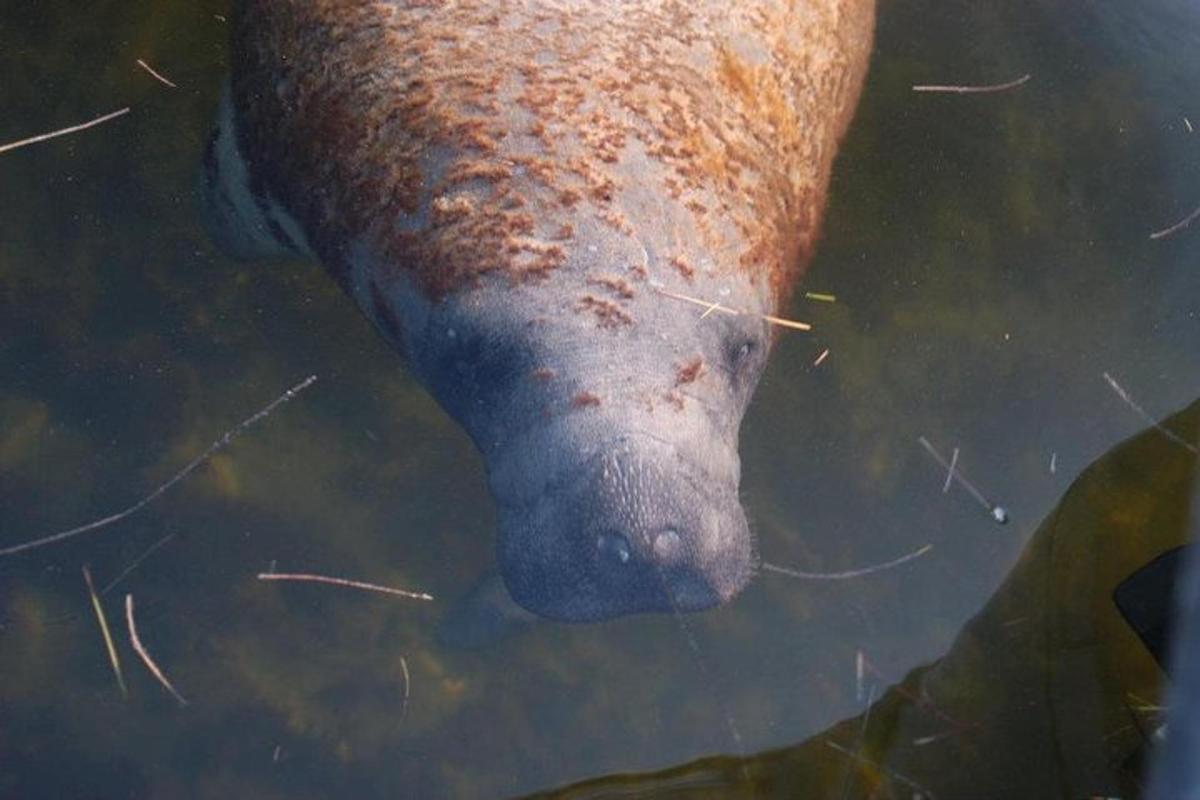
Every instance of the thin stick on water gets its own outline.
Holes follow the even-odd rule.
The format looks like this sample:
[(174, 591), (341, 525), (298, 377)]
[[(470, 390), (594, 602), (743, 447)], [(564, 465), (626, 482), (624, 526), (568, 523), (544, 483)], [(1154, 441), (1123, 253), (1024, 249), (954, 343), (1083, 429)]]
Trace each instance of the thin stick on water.
[(761, 564), (762, 570), (808, 580), (840, 580), (860, 577), (896, 567), (920, 557), (933, 549), (933, 544), (926, 544), (917, 550), (890, 561), (862, 568), (838, 572), (830, 572), (826, 573), (801, 571), (765, 562)]
[(710, 315), (714, 311), (722, 309), (719, 303), (714, 301), (704, 312), (700, 317), (700, 319), (703, 319)]
[(400, 665), (404, 681), (403, 688), (403, 692), (402, 707), (400, 716), (403, 720), (406, 716), (408, 707), (410, 692), (410, 675), (408, 666), (405, 657), (401, 655), (400, 660)]
[(1167, 228), (1154, 232), (1149, 235), (1149, 239), (1156, 240), (1167, 237), (1187, 227), (1200, 216), (1200, 206), (1183, 219)]
[(189, 705), (187, 701), (175, 688), (149, 654), (141, 642), (134, 621), (134, 605), (132, 595), (126, 594), (125, 605), (127, 625), (132, 646), (150, 672), (169, 693), (183, 706)]
[(256, 576), (259, 580), (278, 581), (311, 582), (340, 586), (394, 595), (418, 600), (433, 601), (433, 596), (426, 593), (417, 592), (353, 580), (312, 574), (286, 573), (272, 573), (260, 573)]
[(955, 474), (955, 469), (959, 454), (959, 448), (954, 448), (947, 474), (942, 490), (943, 494), (948, 493)]
[(177, 85), (155, 70), (142, 59), (137, 59), (136, 63), (157, 80), (166, 85), (172, 88), (178, 88)]
[(868, 765), (902, 783), (929, 800), (934, 800), (935, 796), (921, 785), (899, 773), (848, 749), (826, 738), (826, 744), (832, 748), (850, 757), (855, 760)]
[[(873, 706), (875, 688), (872, 684), (869, 688), (865, 704), (866, 708), (858, 735), (854, 751), (855, 761), (861, 756), (861, 751), (864, 744)], [(853, 769), (853, 763), (847, 765), (847, 769), (843, 779), (841, 796), (842, 800), (848, 796)]]
[(1049, 465), (1049, 470), (1051, 474), (1056, 474), (1057, 458), (1057, 452), (1052, 452), (1052, 453)]
[(818, 367), (827, 358), (830, 353), (830, 348), (825, 348), (813, 362), (813, 367)]
[(108, 592), (116, 586), (154, 552), (174, 538), (175, 534), (171, 533), (157, 541), (148, 548), (139, 556), (115, 578), (106, 585), (99, 593), (101, 597), (105, 596)]
[(828, 293), (812, 292), (806, 291), (805, 294), (806, 299), (830, 303), (836, 302), (836, 296)]
[(1144, 410), (1109, 373), (1103, 372), (1103, 377), (1118, 396), (1123, 401), (1137, 414), (1145, 421), (1170, 440), (1180, 445), (1194, 454), (1200, 454), (1196, 445), (1192, 444), (1161, 424)]
[(1026, 74), (1016, 79), (1002, 83), (986, 85), (912, 85), (912, 92), (968, 94), (973, 93), (993, 93), (1012, 89), (1022, 85), (1031, 79), (1032, 74)]
[(1003, 507), (993, 503), (958, 470), (953, 468), (932, 445), (924, 436), (919, 436), (918, 441), (940, 465), (950, 473), (953, 479), (958, 481), (961, 486), (989, 513), (997, 523), (1004, 524), (1008, 522), (1008, 512)]
[(861, 649), (856, 652), (855, 666), (856, 684), (856, 700), (860, 702), (863, 700), (864, 694), (865, 662), (863, 651)]
[[(706, 309), (702, 315), (701, 319), (716, 311), (730, 315), (737, 316), (749, 313), (721, 305), (717, 302), (709, 301), (674, 292), (661, 288), (655, 288), (658, 293), (668, 297), (700, 306)], [(813, 327), (809, 324), (772, 315), (758, 314), (752, 314), (771, 324), (798, 330), (807, 331)]]
[(84, 130), (101, 124), (127, 113), (132, 109), (126, 107), (86, 122), (1, 145), (0, 146), (0, 153), (2, 153), (22, 147)]
[(88, 568), (85, 564), (82, 570), (89, 593), (92, 605), (98, 620), (111, 666), (123, 697), (128, 697), (127, 687), (124, 681), (119, 659), (113, 642), (103, 609), (94, 588), (93, 582)]
[(225, 447), (250, 426), (267, 416), (278, 406), (290, 400), (317, 380), (317, 376), (313, 375), (294, 386), (264, 408), (226, 432), (176, 474), (145, 497), (126, 509), (86, 524), (41, 538), (0, 549), (0, 558), (66, 540), (112, 524), (137, 512), (182, 480), (216, 453)]

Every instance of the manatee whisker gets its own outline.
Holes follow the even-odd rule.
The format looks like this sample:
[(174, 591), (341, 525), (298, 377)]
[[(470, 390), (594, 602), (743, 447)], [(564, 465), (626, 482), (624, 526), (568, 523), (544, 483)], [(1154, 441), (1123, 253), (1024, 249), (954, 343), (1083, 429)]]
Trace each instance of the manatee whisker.
[(317, 376), (313, 375), (288, 390), (282, 395), (257, 412), (226, 432), (173, 476), (145, 497), (123, 510), (92, 522), (34, 540), (0, 549), (0, 557), (6, 556), (52, 544), (113, 524), (137, 512), (182, 480), (252, 425), (270, 414), (275, 408), (291, 399), (317, 380)]
[(267, 572), (256, 575), (259, 580), (276, 581), (310, 582), (347, 587), (404, 597), (417, 600), (432, 601), (434, 597), (426, 593), (384, 586), (355, 580), (312, 574)]
[(764, 561), (760, 564), (762, 570), (801, 579), (812, 580), (839, 580), (855, 578), (865, 576), (898, 566), (921, 557), (934, 548), (932, 544), (926, 544), (914, 551), (889, 561), (865, 567), (836, 572), (811, 572), (792, 569)]

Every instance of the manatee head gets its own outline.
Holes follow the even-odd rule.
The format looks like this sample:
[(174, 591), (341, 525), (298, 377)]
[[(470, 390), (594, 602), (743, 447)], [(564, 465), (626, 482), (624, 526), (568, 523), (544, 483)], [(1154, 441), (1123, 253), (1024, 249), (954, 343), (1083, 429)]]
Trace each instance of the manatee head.
[(496, 547), (500, 572), (511, 596), (523, 608), (550, 619), (584, 622), (643, 612), (697, 611), (726, 602), (744, 587), (754, 571), (755, 547), (739, 497), (738, 430), (765, 362), (769, 341), (765, 323), (751, 315), (711, 314), (628, 275), (600, 272), (585, 280), (566, 274), (529, 287), (493, 280), (432, 306), (420, 345), (409, 348), (409, 356), (442, 405), (469, 430), (484, 456), (498, 516)]

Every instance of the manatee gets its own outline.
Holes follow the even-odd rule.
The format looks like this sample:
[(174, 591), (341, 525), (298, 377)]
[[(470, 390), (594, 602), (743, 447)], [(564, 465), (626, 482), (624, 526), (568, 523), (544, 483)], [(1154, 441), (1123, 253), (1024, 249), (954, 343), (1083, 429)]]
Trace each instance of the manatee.
[(852, 118), (873, 42), (874, 0), (740, 1), (629, 0), (242, 0), (231, 14), (231, 73), (204, 165), (204, 201), (213, 235), (234, 255), (254, 258), (287, 252), (321, 262), (481, 451), (498, 514), (497, 561), (504, 584), (515, 603), (541, 617), (583, 623), (638, 612), (697, 611), (729, 601), (756, 573), (756, 547), (739, 499), (738, 430), (771, 348), (773, 332), (764, 318), (785, 304), (815, 246), (838, 142)]

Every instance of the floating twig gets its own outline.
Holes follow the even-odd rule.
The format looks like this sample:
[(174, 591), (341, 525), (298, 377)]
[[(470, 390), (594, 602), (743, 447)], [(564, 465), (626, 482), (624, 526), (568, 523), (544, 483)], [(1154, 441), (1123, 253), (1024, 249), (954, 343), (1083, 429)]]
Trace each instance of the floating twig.
[(0, 557), (6, 556), (52, 544), (110, 525), (137, 512), (182, 480), (217, 452), (226, 446), (246, 429), (269, 414), (278, 406), (290, 400), (317, 380), (314, 374), (294, 386), (264, 408), (225, 433), (172, 477), (148, 495), (128, 508), (98, 520), (67, 530), (27, 542), (0, 549)]
[(929, 696), (926, 691), (920, 689), (918, 693), (907, 690), (902, 682), (897, 682), (896, 677), (887, 675), (863, 653), (863, 660), (865, 671), (870, 673), (885, 684), (891, 684), (891, 691), (906, 699), (916, 708), (935, 717), (962, 732), (979, 727), (979, 723), (959, 720), (951, 716), (940, 708)]
[(830, 352), (830, 348), (825, 348), (818, 356), (813, 363), (813, 367), (819, 366), (828, 356)]
[(864, 696), (865, 658), (863, 651), (860, 648), (856, 653), (855, 663), (856, 687), (856, 700), (862, 703)]
[(832, 748), (860, 762), (872, 767), (878, 771), (904, 784), (923, 797), (934, 800), (935, 796), (921, 785), (903, 775), (836, 743), (826, 738), (826, 744)]
[(800, 571), (765, 562), (760, 566), (763, 570), (777, 573), (797, 578), (815, 580), (839, 580), (860, 577), (895, 567), (922, 556), (934, 548), (932, 544), (927, 544), (912, 552), (890, 561), (862, 568), (838, 572), (821, 573)]
[[(865, 710), (853, 753), (854, 759), (860, 758), (863, 745), (865, 741), (870, 719), (873, 709), (875, 688), (873, 684), (869, 689), (865, 702)], [(849, 793), (850, 782), (853, 774), (853, 763), (849, 763), (843, 779), (841, 796), (842, 800), (846, 800)]]
[(0, 145), (0, 154), (5, 152), (61, 136), (81, 131), (103, 123), (125, 114), (131, 110), (128, 106), (87, 122), (9, 143)]
[(1052, 452), (1049, 464), (1049, 470), (1051, 474), (1056, 474), (1057, 458), (1057, 452)]
[(1165, 229), (1154, 232), (1149, 235), (1149, 239), (1154, 240), (1165, 238), (1187, 227), (1200, 216), (1200, 207), (1198, 207), (1187, 216), (1178, 222)]
[(1164, 426), (1151, 416), (1138, 404), (1132, 398), (1109, 373), (1103, 372), (1103, 377), (1118, 396), (1145, 421), (1166, 437), (1194, 454), (1200, 454), (1196, 445), (1192, 444)]
[[(657, 292), (668, 297), (701, 306), (706, 309), (701, 319), (714, 312), (719, 312), (735, 316), (752, 313), (721, 305), (719, 302), (707, 301), (655, 287)], [(750, 314), (758, 317), (771, 324), (803, 331), (811, 330), (812, 326), (809, 324), (772, 315), (758, 314)]]
[(1189, 133), (1193, 133), (1194, 129), (1192, 124), (1190, 120), (1187, 116), (1183, 116), (1183, 120), (1188, 132)]
[(134, 607), (132, 595), (128, 593), (125, 598), (126, 617), (131, 644), (150, 672), (171, 695), (183, 706), (189, 705), (187, 701), (174, 687), (151, 657), (141, 642), (137, 632), (134, 620)]
[(395, 595), (420, 600), (431, 601), (435, 598), (429, 594), (402, 589), (393, 588), (354, 580), (311, 574), (283, 573), (260, 573), (256, 576), (259, 580), (309, 582), (321, 583), (347, 587)]
[(100, 596), (104, 596), (117, 585), (145, 560), (158, 549), (174, 538), (175, 534), (171, 533), (157, 541), (148, 548), (139, 556), (115, 578), (106, 585), (100, 592)]
[(143, 59), (137, 59), (136, 63), (152, 76), (162, 83), (172, 88), (178, 88), (177, 85), (168, 79), (149, 65)]
[(959, 448), (954, 448), (947, 474), (942, 490), (943, 494), (948, 493), (950, 487), (952, 483), (955, 473), (955, 469), (959, 454)]
[(89, 593), (92, 605), (98, 620), (112, 669), (121, 692), (124, 697), (128, 697), (127, 687), (124, 681), (118, 656), (109, 630), (104, 612), (94, 588), (93, 582), (88, 567), (83, 565), (82, 570)]
[(912, 85), (912, 92), (965, 94), (978, 93), (991, 93), (1004, 91), (1019, 87), (1031, 79), (1032, 75), (1028, 73), (1016, 79), (1003, 83), (987, 85)]
[(404, 682), (403, 687), (402, 707), (400, 717), (403, 720), (406, 716), (408, 707), (410, 692), (410, 675), (408, 666), (405, 657), (401, 655), (400, 660), (400, 665)]
[(805, 291), (805, 297), (808, 299), (821, 302), (834, 303), (836, 302), (836, 296), (828, 293), (809, 292)]
[(943, 468), (947, 469), (953, 479), (959, 482), (999, 524), (1006, 524), (1009, 520), (1008, 511), (1001, 506), (993, 503), (983, 495), (981, 491), (973, 484), (958, 470), (952, 467), (924, 436), (919, 436), (918, 441)]

